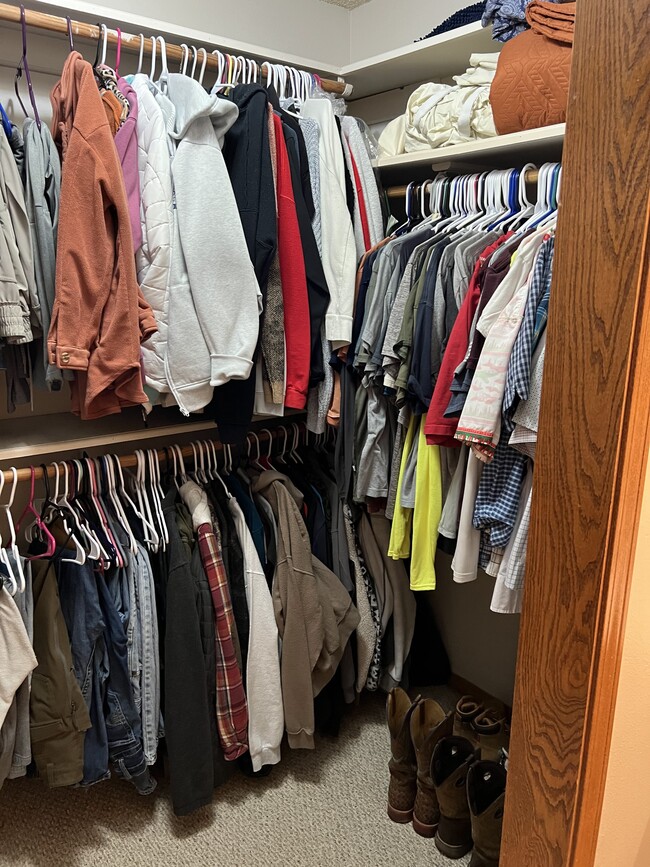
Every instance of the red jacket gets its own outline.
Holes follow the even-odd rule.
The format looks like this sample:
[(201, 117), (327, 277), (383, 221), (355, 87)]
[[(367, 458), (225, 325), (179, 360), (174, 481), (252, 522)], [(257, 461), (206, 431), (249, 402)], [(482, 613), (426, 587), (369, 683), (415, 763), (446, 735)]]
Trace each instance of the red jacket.
[(305, 266), (292, 184), (290, 167), (281, 119), (274, 114), (277, 155), (278, 246), (278, 250), (284, 309), (284, 324), (286, 347), (286, 378), (285, 407), (293, 409), (304, 409), (307, 401), (310, 366), (310, 315)]
[(441, 366), (425, 421), (424, 432), (428, 444), (450, 447), (458, 447), (462, 444), (455, 438), (459, 417), (444, 417), (451, 398), (450, 390), (456, 369), (464, 360), (467, 352), (472, 323), (480, 300), (481, 290), (481, 283), (478, 278), (483, 264), (509, 235), (505, 235), (484, 250), (477, 261), (468, 290), (453, 327), (444, 353)]

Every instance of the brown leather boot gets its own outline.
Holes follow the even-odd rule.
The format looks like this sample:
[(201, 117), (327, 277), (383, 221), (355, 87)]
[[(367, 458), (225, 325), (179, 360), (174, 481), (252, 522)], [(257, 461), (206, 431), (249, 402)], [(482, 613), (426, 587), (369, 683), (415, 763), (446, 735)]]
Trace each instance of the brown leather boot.
[(419, 695), (413, 702), (404, 690), (397, 687), (388, 694), (386, 711), (391, 740), (391, 759), (389, 763), (390, 777), (388, 796), (388, 814), (392, 821), (399, 823), (407, 823), (412, 820), (417, 788), (416, 778), (417, 770), (415, 751), (410, 735), (410, 719), (420, 700)]
[(470, 867), (498, 867), (503, 819), (507, 774), (502, 765), (491, 761), (478, 761), (469, 770), (467, 777), (467, 797), (470, 809), (472, 833), (474, 847)]
[(431, 699), (425, 699), (420, 702), (411, 715), (410, 724), (411, 737), (415, 750), (417, 766), (417, 792), (413, 814), (413, 829), (420, 835), (426, 837), (434, 837), (438, 826), (440, 812), (431, 774), (431, 761), (434, 747), (441, 738), (451, 734), (453, 726), (453, 714), (446, 714), (437, 702)]
[(482, 760), (498, 762), (502, 760), (502, 751), (509, 751), (510, 727), (501, 708), (495, 707), (490, 707), (475, 718), (471, 724), (479, 745)]
[(453, 734), (458, 737), (463, 737), (470, 741), (476, 747), (478, 747), (478, 737), (472, 726), (473, 721), (485, 710), (485, 706), (477, 699), (470, 695), (463, 697), (458, 701), (455, 712)]
[(433, 751), (431, 771), (440, 810), (440, 818), (435, 840), (436, 847), (442, 854), (451, 859), (461, 858), (472, 849), (471, 817), (467, 798), (466, 780), (469, 769), (477, 758), (476, 750), (472, 743), (464, 737), (451, 736), (440, 739)]

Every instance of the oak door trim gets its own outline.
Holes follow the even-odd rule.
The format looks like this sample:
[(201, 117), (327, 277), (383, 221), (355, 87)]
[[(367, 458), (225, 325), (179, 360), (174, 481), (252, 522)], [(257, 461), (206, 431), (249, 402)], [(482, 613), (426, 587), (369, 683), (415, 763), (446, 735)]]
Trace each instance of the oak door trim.
[(627, 606), (649, 442), (650, 390), (650, 295), (647, 240), (650, 163), (648, 111), (650, 92), (650, 34), (645, 23), (650, 15), (650, 0), (579, 0), (577, 16), (557, 235), (524, 597), (515, 690), (511, 756), (501, 856), (501, 867), (592, 867), (599, 828), (622, 651)]

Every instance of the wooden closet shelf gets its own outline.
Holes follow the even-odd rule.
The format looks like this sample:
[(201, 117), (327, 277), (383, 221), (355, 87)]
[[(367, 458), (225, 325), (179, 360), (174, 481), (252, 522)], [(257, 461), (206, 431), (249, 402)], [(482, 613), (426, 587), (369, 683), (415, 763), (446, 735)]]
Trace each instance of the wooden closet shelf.
[(508, 163), (519, 162), (557, 160), (561, 155), (565, 131), (565, 124), (558, 124), (549, 126), (441, 148), (416, 151), (394, 157), (378, 158), (374, 164), (382, 171), (393, 176), (417, 169), (425, 169), (432, 168), (442, 170), (450, 167), (454, 164), (467, 166), (476, 163), (489, 163), (492, 168), (497, 168), (496, 161), (501, 160)]

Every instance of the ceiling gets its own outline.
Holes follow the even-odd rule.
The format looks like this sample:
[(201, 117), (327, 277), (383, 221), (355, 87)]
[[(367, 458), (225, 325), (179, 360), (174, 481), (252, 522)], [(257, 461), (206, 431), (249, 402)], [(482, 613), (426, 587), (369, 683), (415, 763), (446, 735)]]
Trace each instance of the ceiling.
[(328, 4), (335, 5), (350, 10), (354, 9), (371, 1), (369, 0), (321, 0), (321, 2), (330, 3)]

